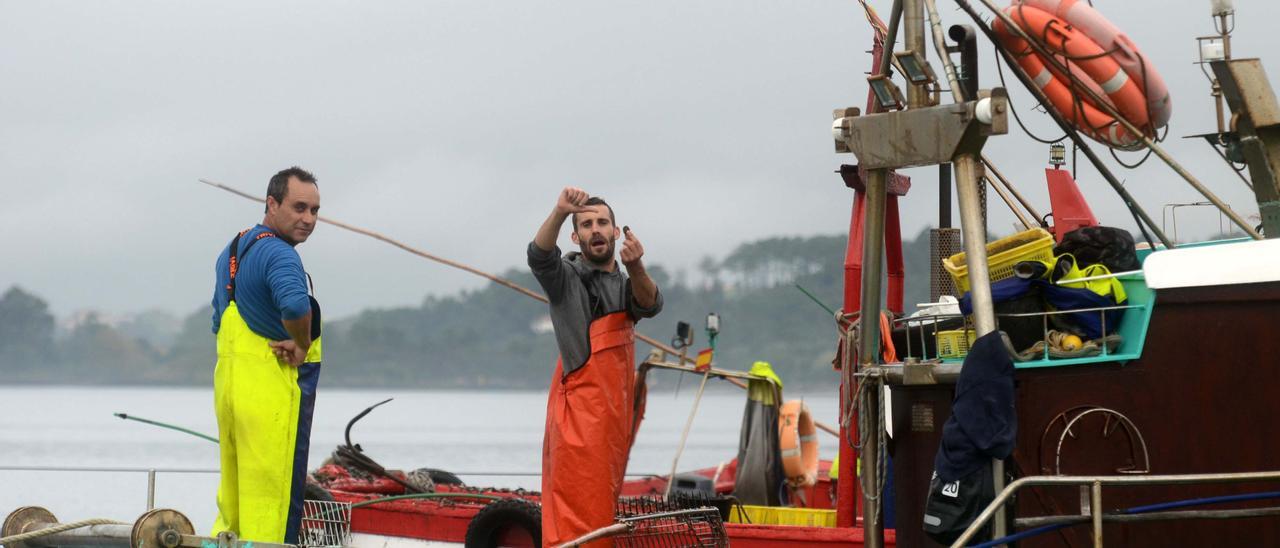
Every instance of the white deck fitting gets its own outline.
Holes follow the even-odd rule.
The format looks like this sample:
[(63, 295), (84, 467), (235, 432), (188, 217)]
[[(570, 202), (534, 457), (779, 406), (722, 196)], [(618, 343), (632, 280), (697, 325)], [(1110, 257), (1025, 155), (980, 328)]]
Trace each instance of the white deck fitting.
[(1280, 238), (1160, 251), (1153, 253), (1145, 260), (1143, 268), (1147, 285), (1154, 289), (1243, 284), (1280, 281)]

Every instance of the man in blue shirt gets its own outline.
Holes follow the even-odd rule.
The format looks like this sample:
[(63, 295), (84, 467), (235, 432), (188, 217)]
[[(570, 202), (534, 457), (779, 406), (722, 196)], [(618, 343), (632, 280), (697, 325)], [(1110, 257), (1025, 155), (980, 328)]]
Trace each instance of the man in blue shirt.
[(222, 473), (217, 500), (219, 511), (212, 533), (233, 531), (243, 540), (296, 544), (300, 526), (312, 414), (321, 361), (319, 304), (308, 292), (309, 281), (295, 247), (308, 239), (318, 220), (319, 194), (315, 176), (295, 166), (270, 178), (263, 222), (236, 235), (217, 259), (213, 305), (213, 330), (217, 338), (217, 363), (214, 376), (214, 405), (218, 423)]

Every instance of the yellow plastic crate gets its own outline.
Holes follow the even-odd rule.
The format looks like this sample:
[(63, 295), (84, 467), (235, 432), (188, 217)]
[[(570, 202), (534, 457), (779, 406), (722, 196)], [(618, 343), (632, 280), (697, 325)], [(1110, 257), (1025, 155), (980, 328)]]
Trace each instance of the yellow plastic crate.
[[(1013, 266), (1020, 262), (1030, 260), (1052, 261), (1055, 241), (1051, 233), (1041, 228), (1035, 228), (986, 244), (986, 251), (988, 258), (989, 279), (993, 282), (1005, 279), (1013, 276)], [(961, 252), (944, 259), (941, 263), (955, 281), (958, 290), (962, 293), (970, 290), (965, 253)]]
[(836, 527), (836, 510), (742, 505), (742, 512), (735, 506), (730, 509), (730, 523), (748, 523), (764, 525), (778, 525), (820, 527)]
[(967, 330), (952, 330), (938, 331), (936, 335), (937, 351), (938, 358), (961, 358), (966, 356), (973, 343), (976, 339), (976, 332), (971, 329)]

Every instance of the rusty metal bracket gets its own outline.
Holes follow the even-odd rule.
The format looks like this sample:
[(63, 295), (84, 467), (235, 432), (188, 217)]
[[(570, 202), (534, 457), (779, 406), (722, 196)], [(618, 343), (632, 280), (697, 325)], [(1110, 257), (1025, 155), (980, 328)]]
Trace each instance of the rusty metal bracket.
[(838, 152), (854, 152), (862, 169), (891, 169), (932, 165), (950, 162), (961, 153), (978, 154), (987, 137), (1007, 133), (1008, 100), (1006, 91), (1002, 88), (991, 89), (989, 97), (967, 102), (929, 107), (914, 108), (903, 111), (863, 115), (855, 108), (836, 110), (832, 130)]

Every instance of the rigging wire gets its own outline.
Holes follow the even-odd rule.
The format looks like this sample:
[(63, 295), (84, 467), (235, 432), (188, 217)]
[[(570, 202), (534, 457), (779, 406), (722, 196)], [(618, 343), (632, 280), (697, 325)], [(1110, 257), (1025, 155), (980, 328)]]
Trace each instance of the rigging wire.
[[(997, 66), (999, 69), (1001, 59), (1006, 63), (1012, 63), (1011, 58), (1002, 55), (997, 38), (991, 28), (990, 24), (965, 0), (956, 0), (957, 6), (968, 15), (977, 23), (979, 28), (992, 43), (997, 54)], [(1153, 250), (1156, 246), (1144, 226), (1141, 216), (1137, 213), (1137, 205), (1126, 194), (1114, 179), (1105, 172), (1104, 176), (1120, 196), (1124, 204), (1133, 217), (1144, 237)], [(1061, 115), (1055, 116), (1051, 115), (1067, 133), (1099, 169), (1105, 171), (1105, 168), (1097, 158), (1093, 156), (1089, 147), (1080, 137), (1079, 131), (1072, 127)], [(1033, 85), (1023, 74), (1019, 81), (1025, 86), (1029, 88)]]
[[(1114, 147), (1108, 147), (1111, 155), (1116, 162), (1127, 169), (1133, 170), (1141, 166), (1150, 158), (1153, 153), (1152, 149), (1148, 147), (1146, 152), (1135, 164), (1129, 164), (1120, 159)], [(1163, 135), (1159, 135), (1155, 140), (1157, 142), (1162, 142), (1167, 138), (1169, 131), (1169, 126), (1165, 125)]]
[[(1083, 105), (1088, 102), (1078, 90), (1083, 86), (1082, 82), (1071, 69), (1073, 61), (1085, 61), (1109, 56), (1120, 50), (1120, 46), (1115, 46), (1110, 49), (1095, 54), (1074, 56), (1066, 54), (1064, 47), (1055, 48), (1064, 51), (1059, 55), (1055, 55), (1068, 70), (1066, 76), (1070, 83), (1067, 87), (1072, 99), (1072, 111), (1070, 119), (1076, 123), (1084, 123), (1092, 132), (1096, 133), (1117, 122), (1098, 127), (1087, 124), (1083, 118)], [(1157, 142), (1163, 142), (1168, 134), (1168, 125), (1164, 127), (1165, 131), (1162, 136), (1152, 126), (1152, 116), (1150, 100), (1145, 100), (1144, 105), (1148, 121), (1141, 130)], [(1146, 154), (1134, 164), (1129, 164), (1120, 159), (1115, 150), (1115, 146), (1109, 142), (1099, 141), (1110, 149), (1110, 153), (1117, 163), (1128, 169), (1134, 169), (1142, 165), (1152, 155), (1153, 151), (1149, 146)], [(1148, 73), (1145, 58), (1139, 57), (1141, 91), (1144, 99), (1148, 97), (1147, 83)], [(1038, 34), (1027, 32), (1028, 37), (1035, 39), (1042, 48), (1049, 49), (1048, 34), (1048, 27), (1044, 27)], [(1047, 141), (1030, 133), (1020, 119), (1010, 103), (1017, 123), (1031, 138), (1046, 144), (1051, 144), (1061, 141)], [(996, 65), (1003, 86), (1005, 85), (1002, 67), (998, 61)], [(1015, 54), (1019, 56), (1031, 54), (1031, 49)], [(1017, 9), (1022, 10), (1024, 6), (1019, 4)], [(1046, 108), (1053, 108), (1049, 105), (1042, 105)]]
[[(1065, 132), (1062, 136), (1052, 140), (1045, 139), (1038, 136), (1031, 132), (1022, 121), (1014, 105), (1011, 96), (1007, 98), (1009, 106), (1009, 110), (1013, 115), (1016, 122), (1023, 131), (1023, 132), (1034, 140), (1044, 144), (1054, 144), (1065, 140), (1068, 136)], [(1002, 87), (1009, 89), (1004, 76), (1000, 61), (1001, 57), (998, 54), (998, 49), (996, 49), (997, 53), (996, 67)], [(993, 44), (993, 49), (998, 47)]]

